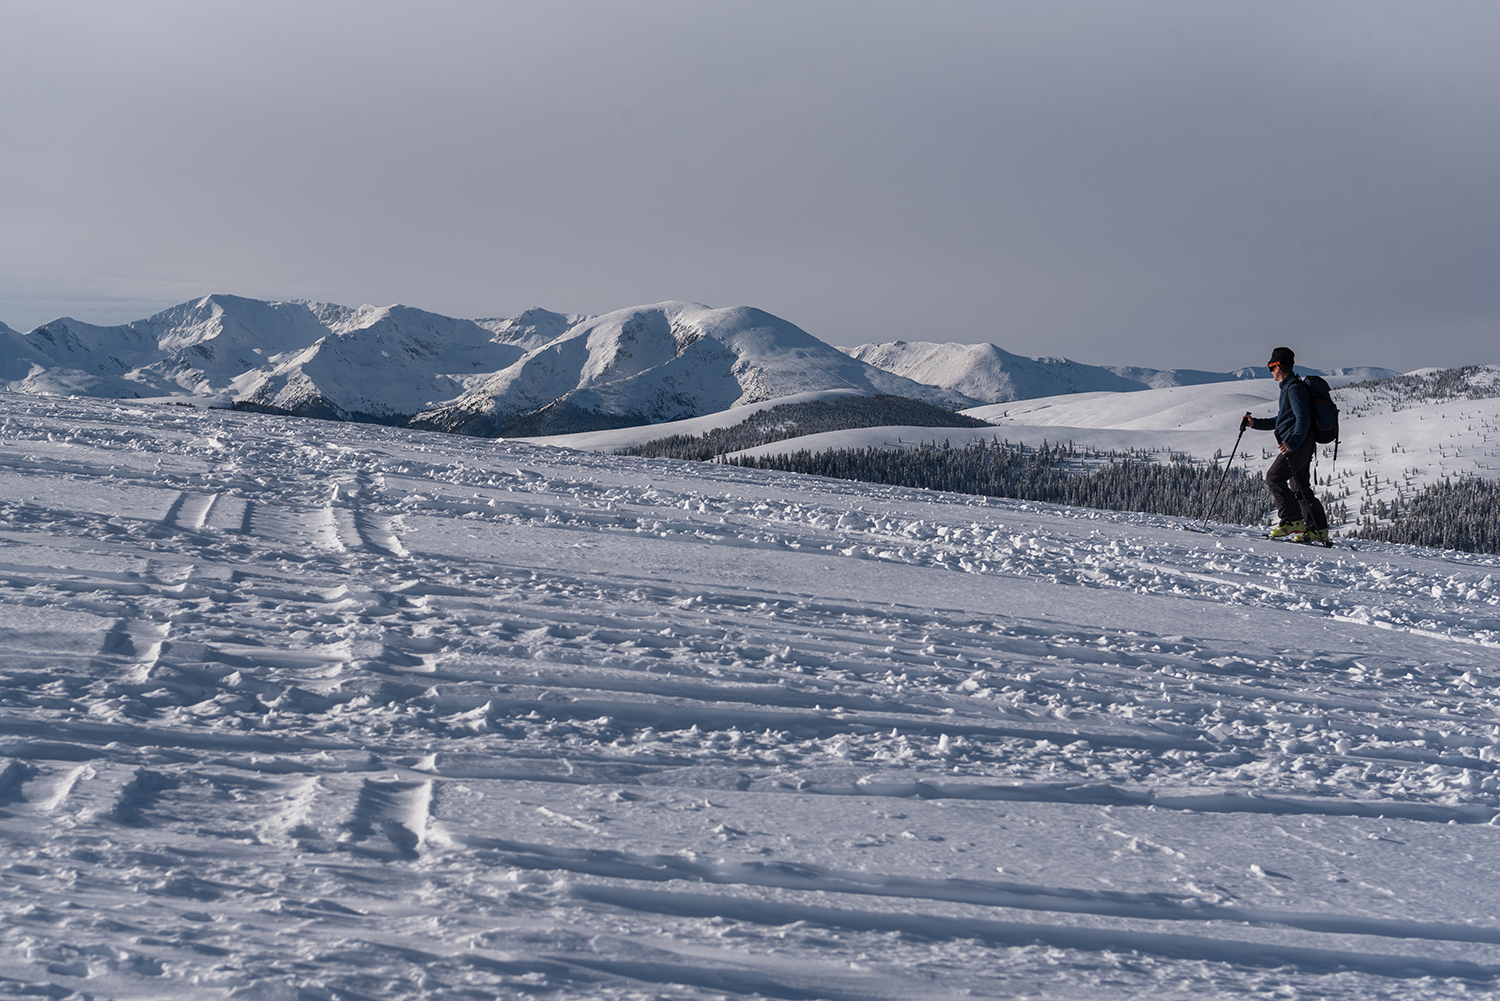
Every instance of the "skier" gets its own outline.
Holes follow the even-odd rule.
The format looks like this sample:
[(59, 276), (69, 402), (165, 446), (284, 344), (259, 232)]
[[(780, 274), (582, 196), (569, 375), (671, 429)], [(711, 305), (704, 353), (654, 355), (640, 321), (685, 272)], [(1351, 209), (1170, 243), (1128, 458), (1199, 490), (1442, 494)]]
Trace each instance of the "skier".
[(1280, 386), (1279, 412), (1275, 418), (1254, 418), (1248, 411), (1241, 420), (1241, 429), (1274, 430), (1280, 454), (1268, 469), (1266, 480), (1276, 502), (1280, 522), (1268, 535), (1274, 539), (1291, 537), (1292, 541), (1331, 546), (1326, 513), (1310, 480), (1310, 466), (1317, 444), (1313, 436), (1313, 406), (1308, 388), (1294, 372), (1294, 352), (1286, 347), (1276, 347), (1267, 366)]

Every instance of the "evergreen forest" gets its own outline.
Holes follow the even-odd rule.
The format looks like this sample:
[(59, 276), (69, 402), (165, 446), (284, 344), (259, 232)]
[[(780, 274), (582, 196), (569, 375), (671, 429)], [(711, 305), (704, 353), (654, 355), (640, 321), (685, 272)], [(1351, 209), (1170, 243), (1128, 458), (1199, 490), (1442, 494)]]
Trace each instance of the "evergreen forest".
[(1500, 553), (1500, 483), (1471, 477), (1431, 484), (1404, 501), (1381, 502), (1374, 514), (1380, 519), (1390, 519), (1386, 524), (1371, 518), (1363, 520), (1356, 534), (1359, 538), (1484, 553)]
[[(1205, 518), (1222, 478), (1223, 484), (1213, 514), (1216, 522), (1254, 524), (1265, 522), (1272, 505), (1263, 478), (1234, 468), (1227, 473), (1176, 453), (1159, 462), (1149, 453), (1106, 453), (1065, 444), (1030, 446), (1005, 442), (979, 442), (963, 446), (925, 444), (903, 449), (871, 447), (735, 458), (724, 461), (737, 466), (814, 474), (836, 478), (1078, 506), (1198, 518)], [(1329, 498), (1331, 522), (1340, 518)]]
[[(651, 441), (620, 454), (727, 462), (737, 466), (798, 472), (852, 480), (1105, 509), (1142, 512), (1201, 519), (1212, 511), (1213, 521), (1229, 524), (1267, 524), (1274, 516), (1273, 505), (1260, 471), (1235, 468), (1221, 479), (1222, 457), (1211, 466), (1177, 454), (1099, 452), (1066, 444), (1021, 445), (991, 440), (958, 447), (941, 444), (835, 449), (816, 453), (806, 449), (773, 456), (723, 458), (739, 450), (824, 431), (881, 426), (952, 427), (987, 426), (984, 422), (919, 401), (896, 396), (852, 397), (820, 402), (782, 405), (758, 412), (736, 426), (697, 435), (677, 435)], [(1500, 553), (1500, 483), (1469, 477), (1432, 484), (1413, 494), (1360, 510), (1353, 535), (1357, 538), (1477, 552)], [(1346, 416), (1452, 400), (1492, 398), (1500, 391), (1500, 376), (1494, 366), (1471, 366), (1354, 383), (1338, 392)], [(1347, 502), (1327, 491), (1321, 495), (1333, 529), (1351, 523)]]
[(893, 395), (843, 397), (832, 400), (779, 405), (754, 413), (744, 421), (731, 427), (715, 429), (700, 435), (672, 435), (623, 450), (618, 454), (706, 461), (725, 454), (799, 436), (854, 428), (891, 426), (944, 427), (988, 427), (988, 422), (944, 409), (922, 401)]

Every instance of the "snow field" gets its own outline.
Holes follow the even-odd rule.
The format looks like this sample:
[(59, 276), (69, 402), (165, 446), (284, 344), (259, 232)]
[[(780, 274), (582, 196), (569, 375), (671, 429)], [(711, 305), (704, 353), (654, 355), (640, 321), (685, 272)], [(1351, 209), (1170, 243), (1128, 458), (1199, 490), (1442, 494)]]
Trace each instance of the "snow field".
[[(1087, 393), (985, 406), (963, 412), (996, 424), (995, 429), (895, 427), (863, 428), (809, 435), (744, 450), (736, 455), (773, 455), (801, 449), (904, 448), (945, 441), (956, 447), (994, 439), (1035, 446), (1045, 443), (1066, 443), (1103, 452), (1179, 453), (1222, 464), (1235, 444), (1239, 416), (1246, 412), (1273, 417), (1277, 404), (1277, 384), (1260, 380), (1120, 393)], [(1416, 401), (1398, 399), (1383, 390), (1339, 388), (1335, 378), (1335, 397), (1341, 408), (1341, 444), (1320, 446), (1314, 470), (1318, 490), (1345, 503), (1350, 529), (1367, 516), (1377, 524), (1389, 524), (1386, 507), (1444, 479), (1472, 476), (1493, 480), (1500, 476), (1500, 398)], [(1262, 473), (1274, 455), (1274, 438), (1268, 433), (1247, 431), (1234, 458), (1234, 468)], [(582, 436), (559, 436), (548, 443), (591, 448)], [(645, 429), (630, 429), (642, 442), (651, 436)], [(1274, 510), (1268, 498), (1268, 518)]]
[(1236, 530), (1193, 536), (1175, 521), (387, 429), (178, 408), (4, 396), (0, 456), (0, 992), (103, 997), (413, 998), (474, 996), (888, 998), (979, 996), (1421, 998), (1488, 994), (1500, 973), (1495, 841), (1499, 837), (1500, 559), (1381, 545), (1311, 552)]

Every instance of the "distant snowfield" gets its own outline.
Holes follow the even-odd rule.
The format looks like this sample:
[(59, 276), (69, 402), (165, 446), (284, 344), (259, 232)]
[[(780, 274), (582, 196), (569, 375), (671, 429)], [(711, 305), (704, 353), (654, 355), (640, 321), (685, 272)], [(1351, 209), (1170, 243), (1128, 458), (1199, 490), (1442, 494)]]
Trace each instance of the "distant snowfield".
[[(993, 428), (872, 427), (805, 435), (733, 453), (750, 456), (849, 448), (908, 448), (945, 441), (956, 447), (976, 441), (1000, 440), (1029, 445), (1068, 443), (1105, 452), (1182, 453), (1204, 461), (1224, 461), (1236, 444), (1239, 418), (1246, 412), (1273, 418), (1278, 404), (1279, 385), (1269, 380), (1250, 380), (1140, 391), (1079, 393), (977, 407), (962, 412), (993, 423)], [(1334, 377), (1335, 397), (1342, 410), (1340, 447), (1321, 446), (1315, 467), (1321, 491), (1345, 495), (1352, 515), (1363, 501), (1389, 503), (1445, 478), (1470, 475), (1500, 480), (1500, 398), (1395, 404), (1380, 391), (1348, 388), (1354, 377)], [(673, 434), (701, 434), (710, 429), (739, 423), (750, 411), (740, 407), (686, 422), (522, 440), (609, 453)], [(1270, 433), (1247, 431), (1234, 458), (1234, 467), (1260, 473), (1268, 466), (1275, 440)], [(818, 393), (766, 402), (759, 407), (817, 398)]]
[[(1212, 457), (1216, 448), (1228, 452), (1240, 415), (1248, 410), (1274, 415), (1278, 389), (1273, 381), (1248, 381), (1144, 391), (1080, 393), (971, 408), (961, 413), (993, 423), (993, 428), (872, 427), (821, 433), (775, 442), (736, 454), (774, 454), (804, 448), (814, 451), (835, 448), (883, 446), (894, 447), (947, 439), (953, 444), (998, 438), (1030, 444), (1071, 440), (1082, 447), (1123, 450), (1134, 448), (1184, 451), (1200, 457)], [(687, 420), (604, 431), (515, 439), (524, 442), (606, 452), (612, 452), (672, 435), (698, 435), (717, 428), (737, 425), (756, 411), (781, 404), (830, 399), (852, 391), (835, 391), (780, 398)], [(1227, 423), (1232, 432), (1225, 438), (1222, 428)]]
[(1373, 544), (1327, 551), (1269, 543), (1241, 528), (1195, 536), (1174, 521), (384, 428), (114, 402), (0, 394), (0, 993), (104, 998), (772, 997), (777, 998), (1448, 998), (1492, 993), (1500, 979), (1500, 559)]

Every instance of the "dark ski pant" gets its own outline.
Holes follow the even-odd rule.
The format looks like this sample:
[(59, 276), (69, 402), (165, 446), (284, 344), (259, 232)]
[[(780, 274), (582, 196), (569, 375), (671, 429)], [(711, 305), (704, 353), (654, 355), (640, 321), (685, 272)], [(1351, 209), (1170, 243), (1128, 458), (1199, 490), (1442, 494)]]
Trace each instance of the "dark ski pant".
[(1278, 456), (1267, 471), (1266, 480), (1276, 502), (1279, 518), (1283, 522), (1303, 520), (1308, 530), (1322, 530), (1328, 527), (1327, 516), (1311, 482), (1310, 467), (1317, 445), (1310, 434), (1302, 448)]

